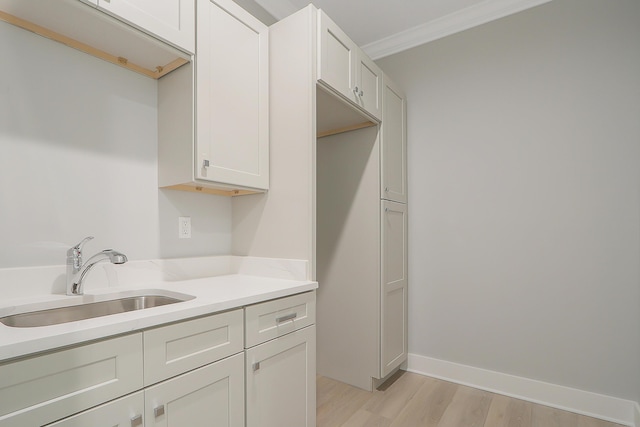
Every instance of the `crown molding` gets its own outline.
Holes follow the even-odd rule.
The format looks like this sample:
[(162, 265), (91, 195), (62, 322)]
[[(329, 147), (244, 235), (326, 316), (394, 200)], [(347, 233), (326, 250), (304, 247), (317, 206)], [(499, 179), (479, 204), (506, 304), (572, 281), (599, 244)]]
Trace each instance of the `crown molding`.
[(447, 36), (542, 4), (553, 0), (487, 0), (480, 3), (428, 22), (365, 45), (361, 47), (372, 59), (376, 60)]

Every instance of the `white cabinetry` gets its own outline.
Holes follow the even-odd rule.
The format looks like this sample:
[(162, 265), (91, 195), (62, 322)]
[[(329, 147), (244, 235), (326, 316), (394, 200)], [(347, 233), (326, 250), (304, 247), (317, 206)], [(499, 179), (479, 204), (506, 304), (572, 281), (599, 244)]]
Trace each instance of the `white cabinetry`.
[(407, 332), (408, 307), (407, 252), (407, 225), (407, 205), (388, 201), (382, 201), (381, 218), (381, 269), (381, 328), (380, 332), (381, 340), (381, 378), (385, 377), (407, 359), (408, 353)]
[(46, 424), (142, 388), (142, 333), (129, 335), (111, 339), (42, 355), (37, 357), (22, 359), (0, 365), (0, 423), (2, 427), (17, 426), (37, 426)]
[(152, 78), (157, 79), (190, 61), (195, 49), (195, 0), (67, 0), (45, 1), (0, 0), (0, 20), (7, 22), (104, 60)]
[(56, 425), (61, 427), (92, 426), (165, 426), (212, 425), (230, 427), (244, 427), (244, 394), (243, 309), (189, 320), (123, 336), (15, 361), (0, 365), (0, 427), (44, 425), (61, 419)]
[(98, 8), (144, 31), (176, 46), (190, 53), (195, 53), (195, 0), (97, 0)]
[(150, 427), (216, 426), (223, 427), (244, 427), (244, 354), (240, 353), (230, 357), (160, 383), (145, 390), (145, 426)]
[(406, 133), (406, 99), (399, 87), (385, 75), (383, 79), (383, 110), (381, 128), (381, 194), (383, 199), (390, 200), (402, 203), (407, 203), (407, 172), (406, 168), (407, 162)]
[(382, 87), (382, 71), (323, 11), (319, 11), (318, 16), (319, 41), (318, 52), (318, 80), (361, 107), (377, 119), (381, 119)]
[(271, 301), (247, 307), (245, 311), (247, 343), (246, 356), (246, 401), (247, 427), (280, 427), (284, 426), (307, 427), (315, 427), (315, 377), (316, 373), (315, 364), (315, 291), (291, 297)]
[[(322, 12), (311, 5), (271, 26), (271, 81), (273, 93), (287, 93), (286, 98), (271, 97), (271, 163), (281, 172), (272, 178), (268, 200), (234, 199), (234, 213), (243, 223), (243, 232), (234, 234), (234, 246), (242, 255), (311, 259), (311, 278), (318, 280), (317, 303), (317, 357), (318, 373), (369, 390), (406, 360), (407, 325), (406, 310), (406, 273), (400, 286), (394, 272), (406, 272), (406, 247), (401, 255), (392, 252), (399, 242), (406, 241), (406, 214), (380, 213), (383, 200), (389, 199), (406, 203), (405, 103), (402, 94), (389, 79), (386, 83), (388, 104), (383, 103), (383, 73), (363, 56), (348, 37)], [(378, 99), (379, 114), (371, 113), (373, 107), (362, 108), (353, 94), (356, 84), (364, 93), (363, 100), (371, 90)], [(281, 236), (288, 236), (289, 248), (277, 243)], [(403, 228), (396, 228), (398, 218), (403, 222)]]
[(196, 67), (186, 67), (168, 75), (159, 81), (159, 187), (230, 195), (246, 194), (269, 189), (269, 111), (268, 28), (231, 0), (198, 0)]

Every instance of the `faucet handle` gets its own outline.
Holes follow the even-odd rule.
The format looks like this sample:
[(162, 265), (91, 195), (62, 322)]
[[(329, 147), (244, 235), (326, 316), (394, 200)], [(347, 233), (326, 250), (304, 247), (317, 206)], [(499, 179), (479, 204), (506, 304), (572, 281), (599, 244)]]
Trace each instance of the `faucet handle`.
[(71, 248), (72, 250), (76, 250), (79, 252), (81, 252), (83, 245), (94, 238), (93, 236), (89, 236), (85, 238), (80, 242)]
[(82, 248), (86, 243), (94, 238), (93, 236), (88, 236), (67, 251), (67, 263), (73, 265), (77, 270), (82, 264)]

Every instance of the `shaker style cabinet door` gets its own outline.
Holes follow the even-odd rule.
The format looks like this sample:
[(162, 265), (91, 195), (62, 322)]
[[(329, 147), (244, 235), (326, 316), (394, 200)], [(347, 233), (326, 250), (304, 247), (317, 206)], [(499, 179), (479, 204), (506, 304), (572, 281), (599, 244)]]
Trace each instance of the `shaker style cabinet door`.
[(406, 135), (406, 100), (404, 94), (391, 80), (384, 76), (383, 83), (383, 106), (381, 130), (381, 198), (407, 204), (407, 148)]
[(315, 387), (315, 326), (309, 326), (246, 350), (246, 399), (247, 427), (315, 427), (316, 410)]
[(318, 43), (318, 79), (353, 102), (358, 103), (358, 99), (356, 91), (356, 74), (355, 70), (358, 47), (346, 34), (342, 29), (335, 24), (324, 12), (320, 11), (318, 15), (319, 22), (318, 25), (319, 32)]
[(408, 352), (407, 308), (408, 302), (407, 291), (408, 287), (407, 274), (407, 205), (386, 201), (381, 201), (382, 253), (381, 319), (381, 378), (385, 377), (406, 360)]
[(97, 0), (98, 8), (127, 22), (158, 38), (162, 39), (189, 53), (195, 53), (195, 0)]
[(198, 0), (196, 74), (196, 134), (197, 148), (195, 175), (197, 179), (230, 184), (259, 189), (268, 189), (269, 175), (269, 120), (268, 27), (255, 18), (231, 0)]
[(145, 390), (145, 427), (175, 427), (198, 426), (235, 427), (244, 427), (244, 352), (230, 357), (174, 378), (167, 380)]
[(377, 119), (381, 119), (382, 109), (383, 72), (364, 52), (359, 49), (358, 51), (356, 69), (356, 82), (358, 90), (356, 94), (358, 104)]

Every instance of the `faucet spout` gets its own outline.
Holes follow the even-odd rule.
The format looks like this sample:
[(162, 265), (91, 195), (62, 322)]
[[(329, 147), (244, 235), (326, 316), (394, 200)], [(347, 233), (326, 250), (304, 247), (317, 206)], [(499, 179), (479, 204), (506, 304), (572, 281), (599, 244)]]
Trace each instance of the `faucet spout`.
[(88, 237), (77, 245), (69, 249), (67, 253), (67, 286), (66, 291), (67, 295), (83, 295), (83, 280), (91, 269), (98, 263), (102, 261), (108, 261), (114, 264), (123, 264), (128, 261), (127, 256), (112, 249), (106, 249), (90, 257), (87, 261), (83, 263), (82, 258), (82, 245), (94, 237)]

